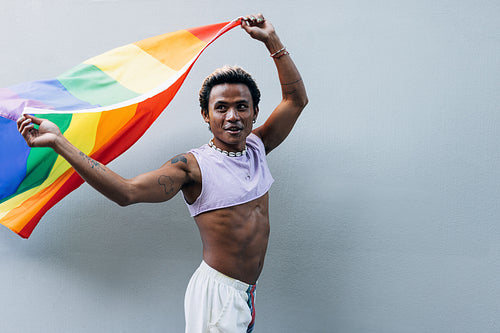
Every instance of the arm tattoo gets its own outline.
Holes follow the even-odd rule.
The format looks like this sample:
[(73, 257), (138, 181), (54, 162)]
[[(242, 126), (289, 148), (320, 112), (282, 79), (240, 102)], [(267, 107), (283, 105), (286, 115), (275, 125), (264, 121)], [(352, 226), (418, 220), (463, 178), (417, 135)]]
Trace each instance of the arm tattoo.
[(79, 152), (80, 156), (85, 159), (92, 169), (96, 169), (104, 171), (106, 171), (106, 169), (98, 162), (92, 159), (88, 156), (82, 152)]
[(180, 162), (187, 163), (187, 159), (183, 154), (179, 154), (181, 155), (178, 155), (171, 159), (171, 164), (176, 164), (174, 163)]
[(283, 83), (281, 84), (282, 88), (282, 93), (285, 95), (292, 95), (297, 92), (297, 89), (292, 86), (302, 81), (302, 77), (297, 80), (292, 82), (287, 83)]
[(283, 89), (283, 94), (286, 95), (294, 95), (292, 94), (296, 93), (297, 89), (295, 89), (287, 90)]
[[(173, 180), (170, 176), (162, 175), (158, 178), (158, 184), (162, 186), (166, 195), (168, 195), (174, 192), (174, 182)], [(187, 164), (187, 159), (183, 154), (179, 154), (170, 160), (170, 163), (173, 164), (180, 162)]]
[(159, 185), (163, 186), (165, 194), (168, 195), (173, 192), (174, 189), (173, 188), (174, 182), (170, 176), (161, 175), (158, 179), (158, 181)]

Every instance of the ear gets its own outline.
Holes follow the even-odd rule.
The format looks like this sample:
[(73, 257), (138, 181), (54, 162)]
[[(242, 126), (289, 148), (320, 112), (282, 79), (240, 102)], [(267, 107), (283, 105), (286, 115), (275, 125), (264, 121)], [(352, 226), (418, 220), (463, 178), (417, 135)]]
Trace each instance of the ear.
[(205, 122), (209, 124), (210, 122), (208, 110), (205, 110), (201, 109), (201, 114)]
[(254, 108), (254, 112), (253, 121), (255, 122), (258, 116), (259, 112), (259, 107), (257, 106), (255, 107)]

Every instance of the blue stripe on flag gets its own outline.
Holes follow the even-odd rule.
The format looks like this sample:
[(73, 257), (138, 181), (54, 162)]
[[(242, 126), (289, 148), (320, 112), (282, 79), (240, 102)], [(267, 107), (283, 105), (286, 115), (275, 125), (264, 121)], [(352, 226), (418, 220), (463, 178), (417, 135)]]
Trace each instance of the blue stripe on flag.
[(30, 150), (25, 141), (18, 131), (17, 126), (15, 121), (1, 117), (0, 118), (0, 201), (16, 192), (17, 188), (24, 178), (26, 173), (26, 163)]

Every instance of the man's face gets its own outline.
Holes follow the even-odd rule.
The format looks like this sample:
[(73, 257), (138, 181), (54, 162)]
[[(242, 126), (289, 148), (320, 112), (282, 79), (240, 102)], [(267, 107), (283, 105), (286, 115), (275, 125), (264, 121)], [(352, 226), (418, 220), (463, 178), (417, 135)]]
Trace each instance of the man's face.
[(251, 94), (246, 84), (222, 84), (214, 86), (211, 90), (208, 103), (208, 115), (202, 114), (205, 120), (209, 124), (214, 137), (214, 144), (221, 149), (229, 151), (240, 151), (244, 149), (247, 136), (251, 133), (253, 122), (257, 117), (258, 113), (258, 108), (254, 108)]

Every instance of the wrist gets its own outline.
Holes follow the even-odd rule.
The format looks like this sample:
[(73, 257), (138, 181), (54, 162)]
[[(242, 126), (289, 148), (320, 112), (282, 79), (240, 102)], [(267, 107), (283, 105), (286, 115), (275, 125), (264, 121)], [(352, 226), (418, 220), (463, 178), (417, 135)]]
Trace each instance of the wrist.
[(289, 53), (286, 49), (286, 47), (282, 47), (282, 48), (275, 52), (276, 53), (270, 54), (270, 58), (271, 57), (276, 60), (277, 59), (281, 58), (283, 56), (289, 55)]
[(271, 54), (273, 54), (283, 48), (283, 44), (281, 42), (279, 38), (275, 32), (271, 33), (270, 33), (268, 38), (264, 42), (266, 47), (270, 53)]
[(68, 140), (61, 134), (58, 134), (50, 146), (56, 153), (60, 155), (64, 155), (64, 152), (68, 150), (68, 147), (72, 146)]

